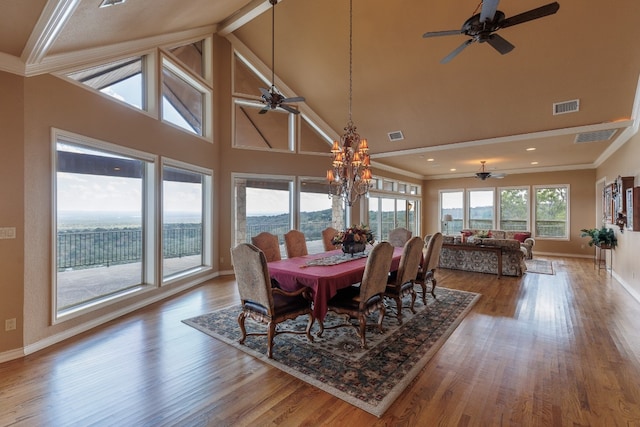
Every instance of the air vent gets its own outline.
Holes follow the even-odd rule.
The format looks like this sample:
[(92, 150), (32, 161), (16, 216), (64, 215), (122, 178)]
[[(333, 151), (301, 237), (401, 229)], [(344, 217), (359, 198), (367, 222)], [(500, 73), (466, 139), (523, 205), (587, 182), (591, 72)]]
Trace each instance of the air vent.
[(553, 115), (557, 115), (575, 112), (579, 111), (579, 99), (575, 99), (577, 100), (566, 101), (553, 104)]
[(127, 0), (103, 0), (99, 7), (102, 8), (111, 6), (116, 5), (122, 4)]
[(403, 140), (404, 138), (402, 131), (394, 131), (388, 133), (389, 140), (392, 142)]
[(581, 133), (576, 135), (574, 143), (587, 143), (601, 141), (609, 140), (616, 133), (617, 129), (607, 129), (609, 130), (604, 130), (589, 132)]

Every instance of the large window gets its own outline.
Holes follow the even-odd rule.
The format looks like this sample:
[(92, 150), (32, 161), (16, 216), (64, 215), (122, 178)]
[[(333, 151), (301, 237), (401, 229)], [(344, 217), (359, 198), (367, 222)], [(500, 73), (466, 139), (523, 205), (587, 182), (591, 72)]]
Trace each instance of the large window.
[[(464, 210), (463, 206), (464, 202), (464, 192), (461, 190), (448, 190), (440, 192), (440, 221), (441, 227), (440, 231), (445, 234), (455, 234), (460, 232), (464, 227)], [(445, 219), (445, 215), (451, 215), (452, 221), (446, 221)]]
[(558, 238), (569, 239), (569, 185), (559, 185), (557, 186), (534, 186), (535, 202), (535, 237), (546, 238)]
[(152, 282), (155, 278), (146, 276), (143, 261), (143, 254), (148, 252), (145, 246), (148, 223), (145, 218), (143, 197), (153, 165), (151, 158), (133, 153), (123, 154), (94, 147), (65, 141), (60, 137), (56, 143), (56, 287), (56, 315), (60, 316)]
[(529, 224), (529, 191), (528, 187), (520, 188), (503, 188), (499, 189), (499, 219), (500, 219), (498, 228), (502, 230), (513, 230), (518, 231), (530, 229)]
[(368, 217), (370, 227), (374, 233), (376, 240), (387, 240), (389, 231), (399, 227), (403, 227), (408, 229), (412, 232), (414, 236), (419, 236), (421, 231), (417, 219), (420, 216), (415, 213), (420, 211), (420, 190), (418, 186), (401, 182), (385, 179), (375, 179), (374, 186), (370, 191), (370, 195), (368, 199)]
[[(164, 281), (197, 273), (211, 266), (212, 240), (211, 172), (178, 162), (165, 160), (162, 172), (163, 178), (159, 184), (155, 179), (158, 161), (156, 156), (62, 131), (54, 130), (55, 177), (54, 208), (55, 216), (53, 244), (55, 276), (53, 290), (54, 320), (73, 315), (152, 286), (160, 286), (162, 281), (157, 277), (158, 266), (162, 265)], [(162, 192), (162, 216), (155, 208)], [(156, 218), (163, 218), (163, 224), (158, 223)], [(162, 227), (162, 239), (157, 238)]]
[(330, 197), (328, 194), (328, 185), (325, 180), (307, 179), (300, 179), (299, 202), (299, 207), (298, 229), (304, 233), (307, 243), (307, 248), (309, 253), (318, 253), (324, 251), (322, 240), (322, 231), (328, 227), (332, 227), (338, 230), (344, 229), (346, 223), (344, 210), (342, 200), (337, 197)]
[(468, 207), (468, 218), (469, 228), (488, 230), (493, 228), (494, 220), (494, 191), (492, 190), (468, 190), (468, 197), (469, 202)]
[(163, 168), (163, 274), (165, 280), (176, 277), (207, 264), (206, 248), (210, 247), (207, 243), (208, 234), (206, 227), (209, 223), (205, 215), (209, 210), (204, 207), (210, 206), (210, 192), (205, 190), (211, 189), (211, 176), (205, 173), (188, 169), (184, 167), (177, 167), (166, 165)]

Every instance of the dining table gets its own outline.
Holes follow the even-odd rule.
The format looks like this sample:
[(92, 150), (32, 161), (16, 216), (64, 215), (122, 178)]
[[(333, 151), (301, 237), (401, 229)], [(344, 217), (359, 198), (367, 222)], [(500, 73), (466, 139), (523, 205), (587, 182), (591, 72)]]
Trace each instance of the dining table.
[[(283, 290), (294, 291), (306, 286), (312, 290), (314, 316), (318, 319), (324, 319), (328, 309), (328, 301), (337, 294), (338, 290), (358, 283), (362, 280), (367, 260), (368, 251), (353, 256), (343, 253), (341, 249), (269, 262), (268, 267), (271, 278), (275, 279)], [(403, 247), (395, 247), (394, 250), (390, 272), (398, 270)]]

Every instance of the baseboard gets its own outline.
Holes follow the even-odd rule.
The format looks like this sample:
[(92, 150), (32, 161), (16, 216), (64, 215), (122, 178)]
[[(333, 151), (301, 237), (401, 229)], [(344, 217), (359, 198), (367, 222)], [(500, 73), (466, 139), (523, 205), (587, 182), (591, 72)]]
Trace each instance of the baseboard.
[(624, 280), (614, 271), (612, 273), (612, 277), (618, 281), (621, 285), (636, 301), (640, 303), (640, 293), (636, 290), (628, 283)]
[(584, 258), (593, 259), (593, 255), (587, 255), (571, 253), (558, 253), (544, 252), (540, 252), (534, 251), (533, 253), (533, 257), (540, 256), (550, 256), (559, 257), (580, 258)]
[(50, 336), (21, 348), (0, 353), (0, 363), (5, 362), (31, 354), (63, 341), (74, 336), (87, 331), (117, 318), (133, 312), (139, 309), (172, 296), (201, 284), (206, 281), (225, 274), (224, 273), (216, 272), (198, 278), (175, 287), (168, 291), (142, 300), (136, 303), (92, 320), (54, 335)]

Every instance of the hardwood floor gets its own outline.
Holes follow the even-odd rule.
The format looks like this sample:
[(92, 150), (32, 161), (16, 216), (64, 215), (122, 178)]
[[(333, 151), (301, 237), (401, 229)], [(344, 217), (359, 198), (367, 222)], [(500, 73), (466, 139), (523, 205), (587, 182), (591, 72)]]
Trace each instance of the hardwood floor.
[(522, 279), (440, 269), (437, 273), (439, 286), (478, 292), (482, 297), (448, 340), (383, 417), (379, 419), (180, 322), (238, 301), (233, 277), (218, 278), (185, 293), (153, 305), (27, 357), (0, 365), (0, 426), (73, 426), (102, 425), (135, 426), (337, 425), (478, 426), (640, 426), (640, 305), (607, 273), (595, 270), (591, 259), (552, 258), (556, 275), (526, 273)]

